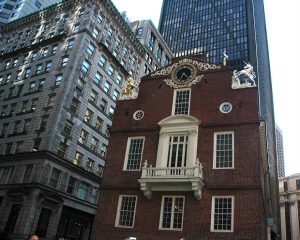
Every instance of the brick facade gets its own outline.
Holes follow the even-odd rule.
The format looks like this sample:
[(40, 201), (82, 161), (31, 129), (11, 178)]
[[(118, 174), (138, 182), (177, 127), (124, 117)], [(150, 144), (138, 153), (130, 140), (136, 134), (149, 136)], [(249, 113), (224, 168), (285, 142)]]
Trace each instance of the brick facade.
[[(133, 100), (119, 101), (113, 121), (110, 144), (108, 151), (108, 161), (104, 171), (102, 193), (94, 226), (92, 239), (126, 239), (131, 236), (140, 239), (216, 239), (267, 239), (267, 228), (264, 204), (264, 199), (261, 157), (261, 145), (260, 141), (257, 92), (257, 88), (231, 89), (232, 71), (223, 67), (216, 70), (198, 71), (197, 75), (204, 75), (201, 81), (191, 86), (190, 115), (199, 120), (197, 147), (197, 156), (203, 167), (203, 177), (204, 185), (201, 199), (197, 200), (191, 191), (177, 191), (175, 183), (175, 191), (153, 191), (150, 199), (145, 198), (138, 182), (142, 175), (142, 171), (124, 171), (123, 168), (127, 142), (128, 137), (139, 136), (145, 137), (142, 163), (146, 161), (155, 168), (157, 164), (160, 133), (159, 122), (172, 114), (174, 88), (167, 85), (163, 80), (172, 77), (172, 74), (166, 75), (155, 73), (142, 78), (138, 99)], [(212, 196), (234, 196), (233, 232), (211, 232), (212, 202)], [(159, 230), (159, 225), (162, 202), (162, 196), (185, 196), (182, 230)], [(213, 169), (214, 132), (234, 132), (234, 167), (230, 169)], [(133, 228), (115, 227), (119, 195), (137, 195), (137, 201)], [(231, 102), (233, 109), (229, 114), (220, 113), (219, 107), (224, 102)], [(135, 121), (132, 116), (136, 110), (143, 110), (145, 115), (141, 120)], [(194, 55), (191, 59), (200, 62)], [(177, 68), (173, 67), (172, 73)]]

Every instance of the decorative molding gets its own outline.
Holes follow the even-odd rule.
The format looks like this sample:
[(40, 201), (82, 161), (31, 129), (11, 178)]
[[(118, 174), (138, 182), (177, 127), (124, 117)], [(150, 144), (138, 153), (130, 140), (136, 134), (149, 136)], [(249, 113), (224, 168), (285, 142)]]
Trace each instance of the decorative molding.
[(170, 75), (174, 68), (178, 67), (179, 65), (189, 63), (196, 66), (198, 70), (203, 71), (214, 70), (221, 69), (221, 66), (205, 62), (201, 62), (194, 60), (186, 58), (185, 58), (173, 64), (156, 72), (152, 74), (151, 73), (151, 77), (158, 76)]
[(51, 165), (48, 163), (47, 163), (43, 166), (41, 178), (40, 181), (40, 183), (46, 185), (48, 184), (49, 176), (50, 178)]
[(181, 115), (175, 115), (169, 116), (161, 120), (158, 124), (158, 125), (162, 127), (173, 126), (187, 126), (191, 125), (198, 126), (201, 122), (196, 118), (192, 116), (188, 115), (183, 115), (179, 114)]
[(205, 75), (198, 75), (195, 79), (185, 84), (178, 84), (171, 79), (164, 79), (163, 81), (168, 85), (173, 88), (185, 88), (190, 87), (195, 84), (201, 81), (204, 76)]

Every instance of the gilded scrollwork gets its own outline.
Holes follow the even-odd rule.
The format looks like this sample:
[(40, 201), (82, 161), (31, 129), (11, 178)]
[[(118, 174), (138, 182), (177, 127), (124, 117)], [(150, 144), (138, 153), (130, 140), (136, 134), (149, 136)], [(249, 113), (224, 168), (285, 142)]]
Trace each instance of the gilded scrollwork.
[(173, 88), (183, 88), (190, 87), (195, 84), (201, 81), (201, 79), (205, 76), (203, 75), (198, 75), (195, 79), (191, 81), (186, 83), (187, 84), (178, 84), (171, 79), (164, 79), (163, 81), (168, 85)]
[(203, 71), (214, 70), (219, 69), (222, 67), (211, 63), (207, 63), (199, 62), (198, 61), (186, 58), (185, 58), (173, 64), (156, 72), (150, 75), (153, 77), (154, 76), (160, 76), (169, 75), (173, 70), (175, 68), (182, 64), (187, 63), (193, 64), (193, 65), (197, 66), (198, 70)]

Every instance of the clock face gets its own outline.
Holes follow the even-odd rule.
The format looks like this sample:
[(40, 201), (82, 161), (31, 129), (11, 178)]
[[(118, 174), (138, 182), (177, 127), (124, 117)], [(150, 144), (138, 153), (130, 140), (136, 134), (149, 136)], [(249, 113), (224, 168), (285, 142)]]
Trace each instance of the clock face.
[(191, 81), (195, 76), (195, 70), (193, 66), (189, 65), (182, 65), (176, 69), (173, 74), (173, 78), (174, 78), (176, 82), (184, 84), (182, 83), (185, 83)]

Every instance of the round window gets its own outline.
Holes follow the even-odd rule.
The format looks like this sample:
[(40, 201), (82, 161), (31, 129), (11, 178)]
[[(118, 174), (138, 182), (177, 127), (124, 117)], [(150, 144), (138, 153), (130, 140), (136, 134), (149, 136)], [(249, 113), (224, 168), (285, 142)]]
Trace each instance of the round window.
[(138, 110), (133, 114), (133, 118), (136, 120), (141, 120), (144, 116), (144, 112), (142, 110)]
[(223, 113), (228, 113), (232, 111), (232, 104), (228, 102), (225, 102), (221, 104), (219, 108), (219, 110)]

